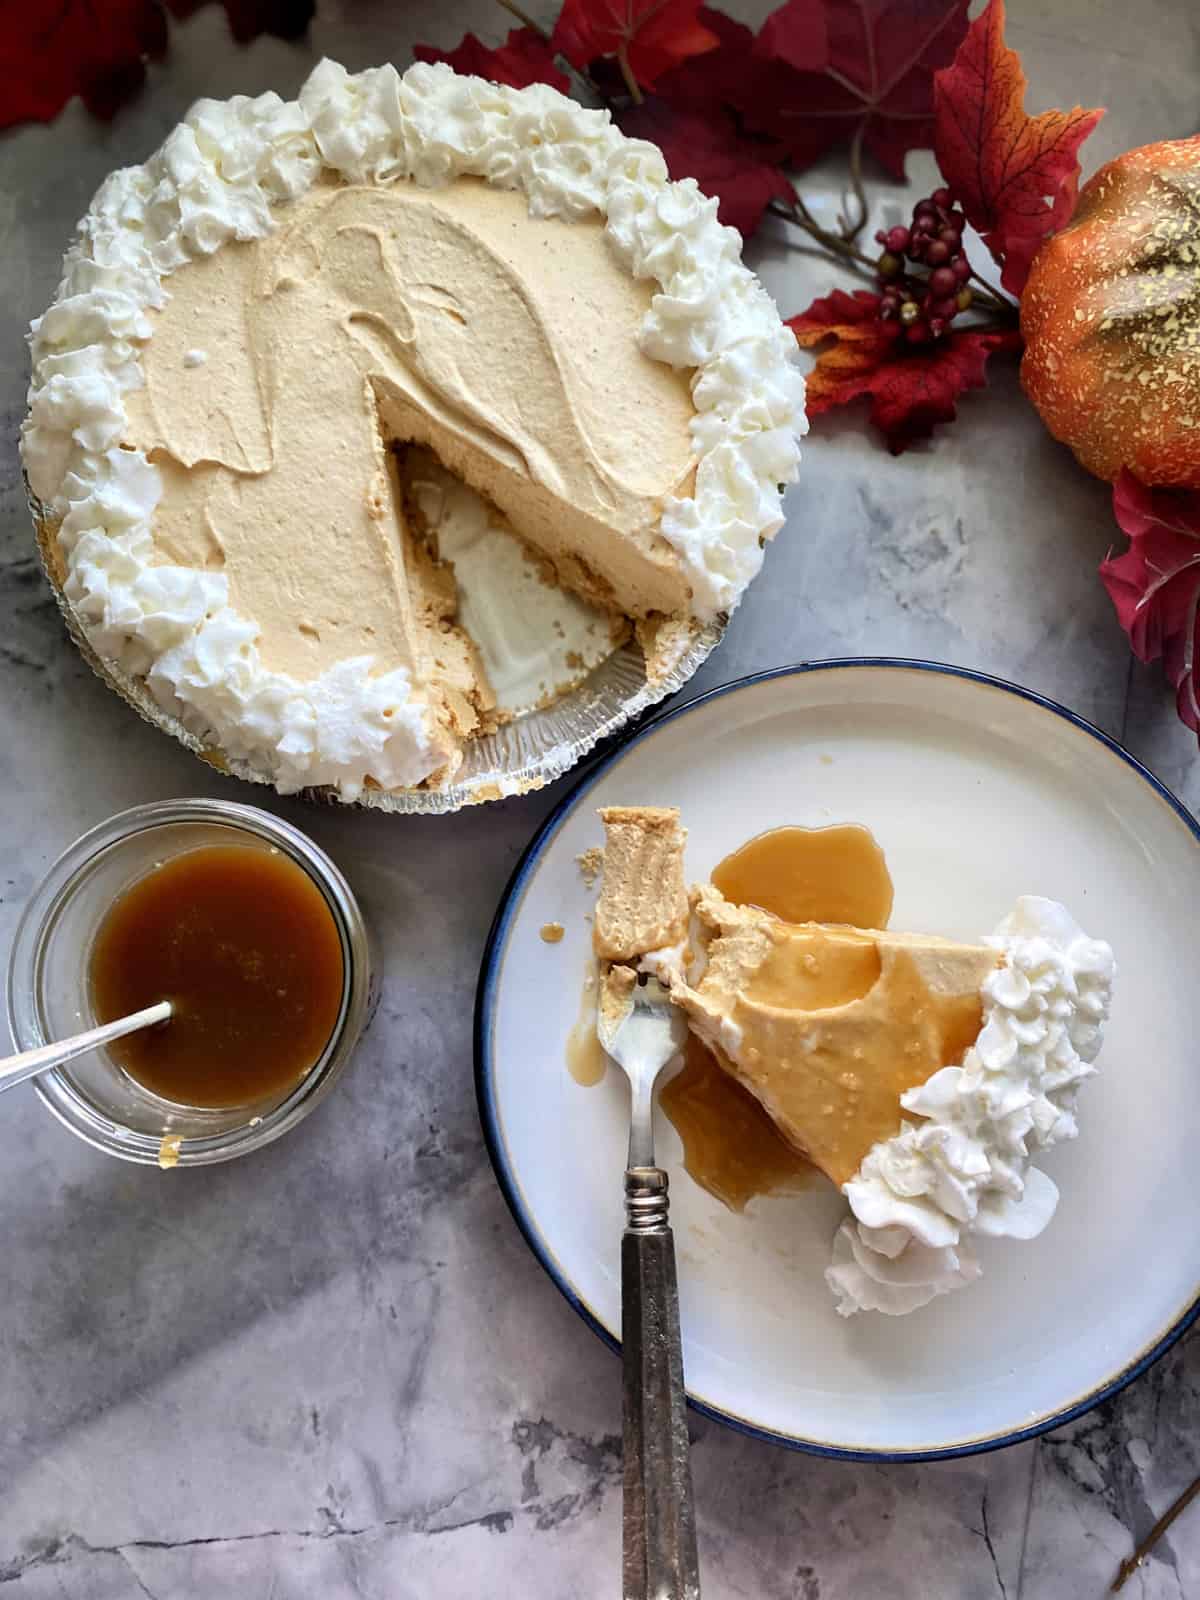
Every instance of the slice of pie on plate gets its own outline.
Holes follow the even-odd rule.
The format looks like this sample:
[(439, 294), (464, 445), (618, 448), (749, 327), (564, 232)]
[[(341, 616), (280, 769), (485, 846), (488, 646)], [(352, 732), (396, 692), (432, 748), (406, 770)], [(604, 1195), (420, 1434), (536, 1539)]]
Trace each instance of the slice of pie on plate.
[[(695, 956), (690, 962), (680, 931), (671, 877), (671, 920), (644, 909), (630, 931), (641, 930), (644, 948), (626, 940), (620, 958), (661, 972), (692, 1027), (726, 1070), (755, 1095), (787, 1139), (842, 1188), (853, 1214), (838, 1229), (827, 1279), (845, 1316), (864, 1309), (902, 1315), (978, 1277), (980, 1269), (968, 1239), (972, 1233), (1029, 1238), (1043, 1231), (1059, 1198), (1052, 1180), (1030, 1164), (1034, 1154), (1076, 1134), (1075, 1103), (1079, 1083), (1092, 1073), (1108, 1011), (1114, 967), (1110, 946), (1086, 936), (1061, 904), (1025, 895), (992, 935), (973, 945), (930, 936), (809, 923), (788, 924), (755, 907), (730, 904), (711, 883), (691, 890)], [(623, 846), (605, 855), (604, 901), (616, 904), (637, 885), (636, 856)], [(619, 841), (639, 812), (603, 812), (607, 836)]]

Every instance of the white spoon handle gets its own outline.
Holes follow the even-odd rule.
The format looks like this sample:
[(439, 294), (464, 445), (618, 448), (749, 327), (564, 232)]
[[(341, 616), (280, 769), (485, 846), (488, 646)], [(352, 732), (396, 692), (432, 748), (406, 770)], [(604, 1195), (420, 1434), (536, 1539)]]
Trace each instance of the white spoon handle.
[(42, 1072), (61, 1065), (88, 1051), (98, 1048), (135, 1031), (168, 1020), (173, 1009), (169, 1001), (162, 1001), (143, 1010), (62, 1041), (55, 1042), (14, 1055), (0, 1061), (0, 1091), (11, 1088)]

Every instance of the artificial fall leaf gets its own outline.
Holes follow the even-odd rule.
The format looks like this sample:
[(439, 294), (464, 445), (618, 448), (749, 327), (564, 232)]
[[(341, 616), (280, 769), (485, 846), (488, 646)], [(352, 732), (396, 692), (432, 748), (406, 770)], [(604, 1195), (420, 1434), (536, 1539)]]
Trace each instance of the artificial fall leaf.
[(480, 77), (519, 89), (535, 83), (546, 83), (563, 92), (569, 90), (569, 79), (556, 64), (554, 52), (546, 38), (530, 26), (512, 29), (503, 45), (493, 48), (486, 46), (469, 31), (456, 48), (447, 52), (419, 44), (414, 47), (414, 54), (419, 61), (446, 62), (457, 72)]
[(581, 70), (600, 57), (615, 56), (641, 87), (650, 87), (662, 73), (691, 57), (716, 48), (718, 37), (698, 19), (699, 0), (566, 0), (552, 35), (552, 47)]
[(1004, 0), (992, 0), (971, 26), (951, 66), (938, 73), (935, 83), (936, 116), (935, 151), (942, 174), (967, 216), (1003, 268), (1001, 284), (1016, 296), (1021, 292), (1040, 241), (1064, 225), (1074, 208), (1079, 178), (1078, 148), (1103, 116), (1103, 110), (1049, 111), (1030, 118), (1023, 109), (1027, 84), (1018, 56), (1004, 44)]
[(167, 22), (157, 0), (109, 0), (99, 9), (88, 0), (64, 0), (50, 7), (33, 0), (2, 0), (0, 7), (0, 72), (6, 87), (0, 103), (0, 126), (52, 119), (78, 93), (91, 113), (107, 119), (144, 82), (146, 58), (158, 59), (166, 52)]
[[(147, 59), (162, 59), (168, 45), (167, 10), (181, 20), (191, 15), (209, 0), (60, 0), (0, 0), (0, 67), (7, 89), (0, 103), (0, 128), (26, 121), (51, 121), (77, 93), (92, 114), (107, 119), (144, 84)], [(304, 34), (314, 13), (314, 0), (222, 0), (234, 38), (242, 44), (264, 32), (291, 40)]]
[(719, 220), (749, 237), (757, 227), (768, 204), (774, 199), (793, 201), (794, 191), (780, 168), (785, 155), (777, 144), (745, 134), (730, 106), (741, 98), (752, 98), (752, 85), (759, 70), (753, 55), (753, 31), (720, 12), (701, 7), (697, 18), (718, 38), (718, 48), (690, 58), (659, 78), (651, 97), (619, 114), (620, 127), (630, 136), (650, 139), (663, 149), (672, 178), (694, 177), (704, 192), (720, 201)]
[[(297, 40), (305, 34), (315, 14), (315, 0), (221, 0), (228, 19), (232, 36), (238, 43), (245, 44), (262, 34), (267, 34), (286, 40)], [(167, 7), (176, 18), (185, 19), (206, 4), (209, 0), (166, 0)]]
[(656, 79), (654, 94), (679, 109), (706, 111), (717, 105), (737, 106), (753, 98), (760, 84), (761, 69), (754, 55), (755, 36), (749, 27), (713, 8), (701, 6), (696, 13), (698, 22), (716, 39), (716, 47), (691, 56)]
[(793, 165), (804, 168), (834, 146), (860, 134), (865, 147), (891, 175), (903, 181), (905, 157), (910, 150), (931, 147), (934, 133), (934, 74), (952, 61), (966, 30), (969, 0), (788, 0), (765, 21), (754, 50), (763, 74), (754, 87), (754, 99), (741, 106), (750, 124), (782, 140)]
[(1193, 731), (1200, 731), (1200, 491), (1151, 490), (1126, 468), (1114, 484), (1113, 508), (1116, 521), (1131, 542), (1123, 555), (1106, 559), (1099, 571), (1135, 655), (1146, 663), (1162, 658), (1167, 676), (1176, 689), (1179, 716)]
[(870, 421), (884, 434), (889, 450), (897, 455), (915, 441), (929, 437), (935, 425), (955, 420), (957, 400), (966, 390), (984, 386), (987, 358), (995, 351), (1020, 348), (1020, 334), (1015, 330), (968, 329), (951, 332), (933, 343), (909, 346), (898, 323), (879, 321), (880, 296), (869, 291), (834, 291), (788, 322), (801, 346), (808, 349), (834, 339), (833, 345), (819, 351), (815, 366), (806, 378), (808, 415), (817, 416), (865, 395), (871, 397)]
[(731, 112), (717, 103), (705, 111), (674, 107), (656, 96), (621, 113), (618, 120), (627, 136), (649, 139), (662, 149), (672, 178), (694, 177), (705, 195), (719, 199), (719, 220), (749, 237), (758, 226), (766, 208), (773, 199), (794, 200), (794, 189), (778, 166), (773, 164), (762, 142), (743, 137)]

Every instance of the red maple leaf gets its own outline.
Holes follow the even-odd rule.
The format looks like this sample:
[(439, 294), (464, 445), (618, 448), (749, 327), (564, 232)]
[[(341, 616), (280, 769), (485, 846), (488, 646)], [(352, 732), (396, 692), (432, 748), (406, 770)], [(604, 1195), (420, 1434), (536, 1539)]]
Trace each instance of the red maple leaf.
[(750, 139), (740, 133), (733, 113), (717, 103), (705, 111), (675, 107), (656, 96), (621, 113), (618, 120), (626, 135), (650, 140), (661, 147), (672, 179), (693, 176), (704, 193), (719, 200), (719, 220), (747, 237), (755, 231), (771, 199), (794, 200), (794, 190), (762, 141)]
[(554, 52), (546, 38), (531, 26), (511, 30), (502, 46), (487, 47), (469, 31), (455, 49), (446, 52), (421, 44), (414, 45), (414, 55), (419, 60), (429, 62), (446, 62), (457, 72), (480, 77), (516, 88), (523, 88), (535, 83), (546, 83), (563, 92), (569, 89), (569, 79), (556, 64)]
[[(305, 34), (315, 14), (315, 0), (220, 0), (227, 15), (232, 36), (239, 43), (248, 43), (263, 33), (287, 40), (297, 40)], [(206, 4), (210, 0), (166, 0), (167, 8), (178, 18), (185, 19)]]
[(719, 38), (698, 19), (699, 0), (566, 0), (552, 34), (552, 47), (581, 70), (600, 57), (615, 56), (624, 73), (642, 87), (652, 86), (660, 75), (688, 58), (716, 48)]
[(907, 151), (932, 146), (934, 131), (934, 74), (952, 61), (966, 30), (969, 0), (788, 0), (764, 23), (754, 51), (764, 73), (754, 88), (754, 99), (742, 107), (751, 124), (781, 139), (794, 166), (804, 167), (836, 145), (857, 135), (889, 174), (903, 181)]
[(1135, 655), (1145, 663), (1162, 658), (1168, 678), (1176, 688), (1179, 716), (1192, 730), (1200, 732), (1200, 491), (1151, 490), (1126, 468), (1113, 486), (1114, 516), (1131, 543), (1121, 556), (1109, 556), (1100, 567), (1101, 576)]
[(0, 70), (7, 89), (0, 104), (0, 127), (31, 120), (49, 121), (78, 93), (91, 113), (109, 119), (121, 103), (143, 85), (146, 58), (160, 59), (166, 51), (167, 21), (156, 0), (111, 0), (99, 11), (87, 0), (64, 0), (51, 7), (30, 0), (5, 0), (0, 7)]
[(724, 224), (738, 228), (746, 238), (755, 231), (771, 199), (794, 200), (794, 190), (780, 168), (784, 155), (777, 143), (745, 134), (732, 107), (741, 98), (750, 98), (759, 67), (753, 56), (753, 31), (720, 12), (702, 6), (697, 17), (719, 40), (719, 48), (690, 58), (658, 79), (653, 94), (642, 104), (630, 106), (617, 117), (625, 134), (649, 139), (662, 147), (672, 178), (694, 177), (704, 192), (720, 201), (719, 219)]
[(802, 348), (836, 341), (818, 353), (816, 364), (806, 378), (808, 415), (814, 417), (863, 396), (871, 396), (870, 421), (884, 434), (890, 451), (897, 455), (915, 441), (929, 437), (935, 425), (955, 420), (957, 400), (966, 390), (983, 386), (987, 359), (994, 351), (1020, 348), (1020, 334), (1014, 329), (964, 329), (922, 346), (909, 346), (898, 323), (879, 321), (880, 297), (869, 291), (834, 291), (788, 322)]
[(696, 14), (699, 22), (717, 40), (714, 48), (690, 57), (661, 75), (655, 82), (654, 93), (674, 106), (684, 109), (706, 111), (719, 104), (735, 106), (753, 98), (759, 86), (762, 70), (754, 55), (755, 38), (752, 29), (721, 12), (701, 5)]
[[(0, 128), (26, 121), (51, 121), (77, 93), (92, 114), (107, 119), (144, 84), (147, 60), (161, 59), (166, 52), (168, 36), (166, 12), (159, 0), (57, 0), (0, 0), (0, 70), (7, 89), (0, 106)], [(223, 0), (233, 37), (243, 43), (264, 32), (288, 39), (299, 38), (306, 30), (314, 12), (314, 0)], [(208, 0), (165, 0), (167, 10), (185, 19)]]
[(1018, 56), (1004, 44), (1004, 0), (993, 0), (972, 25), (951, 66), (938, 73), (935, 83), (936, 115), (935, 154), (947, 183), (996, 259), (1003, 263), (1002, 284), (1019, 296), (1040, 241), (1067, 222), (1075, 205), (1079, 175), (1078, 148), (1103, 116), (1103, 110), (1049, 111), (1030, 118), (1023, 109), (1027, 84)]

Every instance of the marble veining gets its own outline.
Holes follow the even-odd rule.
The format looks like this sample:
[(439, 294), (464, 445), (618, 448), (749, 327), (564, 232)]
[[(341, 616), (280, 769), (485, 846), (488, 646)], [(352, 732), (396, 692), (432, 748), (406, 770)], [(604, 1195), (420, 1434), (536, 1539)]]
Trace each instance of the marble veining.
[[(142, 97), (106, 127), (73, 106), (52, 127), (28, 127), (0, 140), (0, 215), (7, 242), (0, 319), (0, 920), (4, 948), (32, 883), (80, 830), (122, 806), (183, 793), (237, 794), (295, 819), (337, 857), (361, 894), (380, 939), (387, 982), (379, 1018), (336, 1095), (288, 1139), (244, 1163), (168, 1177), (107, 1161), (68, 1137), (24, 1088), (5, 1098), (0, 1183), (0, 1593), (4, 1600), (202, 1600), (236, 1592), (264, 1600), (425, 1600), (489, 1594), (585, 1600), (616, 1593), (620, 1503), (619, 1366), (559, 1297), (519, 1239), (487, 1166), (474, 1109), (470, 1029), (475, 973), (494, 906), (525, 841), (562, 788), (445, 820), (312, 811), (223, 781), (139, 721), (95, 680), (68, 641), (35, 562), (14, 445), (26, 384), (25, 325), (48, 302), (71, 227), (107, 170), (148, 154), (198, 95), (295, 89), (322, 52), (356, 66), (407, 59), (414, 39), (451, 45), (468, 26), (494, 39), (508, 21), (488, 2), (322, 0), (310, 42), (231, 47), (220, 7), (174, 29), (171, 55)], [(1200, 760), (1155, 671), (1133, 667), (1094, 568), (1114, 536), (1105, 489), (1084, 476), (1018, 398), (1015, 370), (998, 361), (992, 384), (932, 446), (894, 461), (846, 417), (812, 435), (783, 535), (697, 688), (790, 660), (849, 653), (915, 654), (996, 671), (1063, 700), (1121, 738), (1193, 806), (1200, 802)], [(1200, 1469), (1200, 1343), (1190, 1338), (1117, 1399), (1050, 1437), (990, 1456), (930, 1465), (874, 1466), (817, 1460), (759, 1444), (697, 1416), (692, 1424), (705, 1594), (718, 1600), (1071, 1600), (1104, 1594), (1121, 1558)], [(1034, 106), (1104, 103), (1111, 111), (1087, 149), (1092, 164), (1133, 144), (1192, 131), (1200, 51), (1195, 15), (1177, 0), (1009, 0), (1010, 36), (1023, 53)], [(1183, 1517), (1125, 1591), (1139, 1600), (1200, 1596), (1200, 1505)], [(829, 268), (766, 229), (753, 255), (787, 315), (835, 281)], [(805, 179), (814, 203), (837, 192), (832, 167)], [(913, 197), (933, 186), (929, 158), (912, 157)], [(768, 0), (730, 8), (756, 19)]]

